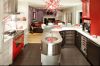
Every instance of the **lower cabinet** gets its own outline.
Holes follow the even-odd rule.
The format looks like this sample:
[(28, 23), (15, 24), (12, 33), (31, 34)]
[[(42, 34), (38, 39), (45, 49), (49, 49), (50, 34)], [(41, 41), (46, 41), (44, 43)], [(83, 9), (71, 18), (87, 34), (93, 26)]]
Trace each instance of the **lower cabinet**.
[(63, 41), (62, 42), (62, 46), (67, 47), (71, 45), (75, 45), (75, 31), (73, 30), (67, 30), (63, 31), (60, 31), (60, 33), (62, 37)]
[(23, 34), (19, 36), (13, 40), (13, 61), (15, 59), (20, 52), (24, 46), (24, 35)]
[(81, 36), (81, 50), (84, 56), (87, 57), (87, 44), (88, 38), (82, 35)]
[(75, 44), (75, 45), (82, 53), (86, 59), (90, 62), (92, 66), (100, 66), (100, 46), (94, 42), (83, 35), (76, 31), (72, 30), (68, 30), (64, 31), (61, 31), (60, 33), (63, 39), (62, 44), (65, 48), (66, 47), (70, 45), (71, 45), (71, 46)]
[(76, 46), (80, 51), (81, 47), (81, 34), (77, 32), (75, 34), (75, 44)]
[(93, 66), (100, 66), (100, 46), (97, 46), (96, 43), (92, 42), (94, 41), (88, 40), (87, 49), (87, 58)]
[(65, 43), (65, 31), (61, 31), (59, 32), (63, 40), (62, 41), (61, 46), (63, 47)]
[(0, 66), (7, 66), (11, 64), (12, 64), (12, 40), (13, 42), (12, 38), (4, 42), (4, 44), (2, 44), (2, 52), (0, 54)]
[(65, 31), (65, 39), (64, 37), (65, 41), (65, 46), (74, 45), (75, 45), (75, 31), (73, 30), (69, 30)]

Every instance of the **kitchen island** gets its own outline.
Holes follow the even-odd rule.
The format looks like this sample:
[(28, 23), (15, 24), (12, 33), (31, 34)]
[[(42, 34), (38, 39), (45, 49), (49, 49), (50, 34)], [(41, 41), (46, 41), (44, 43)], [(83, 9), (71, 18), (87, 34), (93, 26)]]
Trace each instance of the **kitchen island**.
[(59, 32), (57, 31), (51, 31), (51, 29), (44, 29), (44, 31), (42, 37), (41, 44), (42, 42), (41, 50), (42, 48), (41, 53), (41, 59), (42, 65), (58, 65), (60, 61), (61, 47), (62, 38)]

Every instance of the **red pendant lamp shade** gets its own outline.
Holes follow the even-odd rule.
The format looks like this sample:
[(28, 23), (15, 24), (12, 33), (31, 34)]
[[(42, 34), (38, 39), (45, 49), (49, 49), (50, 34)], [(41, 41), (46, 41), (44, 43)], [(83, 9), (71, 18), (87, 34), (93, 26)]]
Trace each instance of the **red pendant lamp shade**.
[(46, 9), (51, 11), (55, 11), (54, 10), (58, 9), (60, 0), (44, 0), (46, 4)]

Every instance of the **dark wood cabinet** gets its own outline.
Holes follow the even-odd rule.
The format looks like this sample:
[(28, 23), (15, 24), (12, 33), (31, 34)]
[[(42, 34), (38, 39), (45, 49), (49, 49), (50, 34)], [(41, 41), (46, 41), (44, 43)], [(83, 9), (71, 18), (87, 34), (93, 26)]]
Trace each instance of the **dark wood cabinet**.
[(93, 66), (100, 66), (100, 46), (99, 46), (94, 42), (90, 40), (88, 40), (87, 49), (87, 57), (90, 62)]
[(65, 43), (65, 31), (61, 31), (59, 32), (63, 40), (62, 41), (61, 46), (63, 47)]
[(60, 33), (63, 39), (62, 44), (62, 46), (66, 47), (70, 45), (75, 45), (75, 31), (73, 30), (67, 30), (65, 31), (60, 31)]
[(80, 50), (86, 59), (90, 62), (92, 66), (100, 66), (100, 46), (91, 40), (77, 32), (75, 34), (75, 43), (76, 47)]
[(75, 37), (75, 44), (76, 46), (80, 51), (81, 47), (81, 34), (77, 32), (74, 34), (76, 34)]
[(75, 31), (73, 30), (68, 30), (64, 32), (66, 33), (65, 34), (64, 39), (65, 41), (64, 44), (65, 42), (64, 46), (66, 47), (70, 45), (75, 45)]
[(75, 37), (75, 43), (76, 47), (80, 50), (85, 57), (87, 57), (87, 40), (89, 39), (78, 32), (76, 32)]
[(81, 36), (81, 50), (84, 56), (87, 57), (87, 44), (88, 38), (82, 35)]
[(89, 62), (92, 66), (100, 66), (100, 46), (88, 38), (76, 31), (72, 30), (68, 30), (64, 31), (60, 31), (60, 33), (63, 39), (62, 43), (63, 47), (70, 47), (71, 45), (71, 48), (73, 44), (74, 45), (81, 51), (84, 56)]

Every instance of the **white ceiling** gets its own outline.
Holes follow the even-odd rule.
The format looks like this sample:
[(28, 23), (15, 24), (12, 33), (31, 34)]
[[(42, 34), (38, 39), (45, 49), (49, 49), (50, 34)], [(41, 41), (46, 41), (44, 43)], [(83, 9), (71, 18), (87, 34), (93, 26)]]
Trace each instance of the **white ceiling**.
[[(81, 5), (81, 0), (60, 0), (60, 6), (61, 8), (65, 8), (74, 6)], [(44, 0), (24, 0), (22, 1), (27, 1), (29, 4), (30, 5), (34, 7), (39, 7), (42, 8), (40, 7), (45, 7), (45, 3)], [(21, 1), (23, 0), (19, 0)]]

